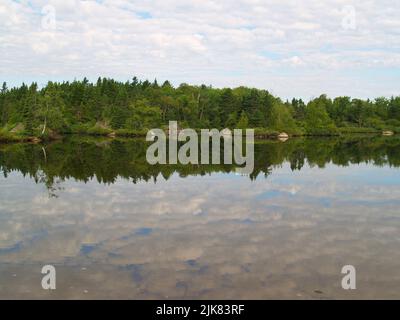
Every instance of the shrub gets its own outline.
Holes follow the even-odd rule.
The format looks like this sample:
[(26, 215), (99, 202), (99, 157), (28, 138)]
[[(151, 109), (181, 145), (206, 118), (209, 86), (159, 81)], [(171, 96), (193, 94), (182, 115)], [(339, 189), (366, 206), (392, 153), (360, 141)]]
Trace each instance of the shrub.
[(343, 134), (360, 133), (378, 133), (382, 130), (379, 130), (374, 128), (358, 127), (352, 127), (348, 126), (350, 127), (342, 127), (338, 128), (338, 131)]
[(147, 130), (142, 129), (142, 130), (121, 129), (119, 129), (115, 131), (115, 132), (117, 136), (126, 137), (147, 136)]
[(396, 119), (389, 119), (391, 120), (387, 120), (386, 123), (388, 125), (392, 127), (400, 127), (400, 121)]
[(96, 126), (89, 128), (86, 132), (87, 134), (94, 135), (107, 135), (114, 131), (111, 130), (111, 129), (99, 127), (100, 126)]

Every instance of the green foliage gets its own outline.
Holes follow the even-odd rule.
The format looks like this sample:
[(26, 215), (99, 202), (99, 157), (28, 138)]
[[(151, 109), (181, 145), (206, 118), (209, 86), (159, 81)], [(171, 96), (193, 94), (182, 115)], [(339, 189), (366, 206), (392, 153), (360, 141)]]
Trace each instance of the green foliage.
[(381, 132), (381, 131), (374, 128), (362, 127), (351, 127), (347, 126), (349, 127), (344, 127), (338, 128), (339, 133), (344, 134), (356, 134), (360, 133), (367, 134), (376, 134)]
[(254, 131), (255, 137), (263, 138), (276, 137), (278, 136), (280, 132), (278, 131), (265, 128), (254, 128)]
[(305, 123), (305, 127), (307, 135), (331, 135), (337, 133), (337, 129), (333, 121), (330, 117), (327, 111), (327, 107), (331, 106), (331, 102), (324, 94), (318, 98), (310, 102), (307, 107)]
[(168, 126), (168, 121), (178, 121), (181, 127), (202, 128), (256, 128), (262, 132), (285, 132), (292, 135), (334, 135), (338, 133), (337, 128), (347, 128), (340, 131), (363, 131), (362, 128), (375, 131), (390, 130), (398, 132), (400, 127), (400, 97), (378, 98), (373, 101), (338, 97), (332, 100), (323, 95), (306, 103), (300, 99), (284, 102), (267, 91), (245, 87), (217, 89), (205, 85), (195, 86), (184, 83), (175, 88), (168, 80), (161, 85), (156, 81), (140, 81), (136, 77), (124, 83), (100, 77), (95, 83), (90, 83), (86, 78), (81, 81), (65, 82), (60, 83), (50, 82), (40, 90), (35, 82), (30, 85), (23, 84), (19, 87), (9, 88), (4, 82), (0, 89), (0, 127), (22, 123), (25, 129), (22, 135), (29, 136), (47, 136), (51, 133), (87, 133), (97, 135), (104, 135), (118, 131), (122, 135), (134, 135), (145, 132), (149, 129)]
[(116, 136), (123, 137), (137, 137), (146, 136), (147, 132), (147, 129), (137, 130), (123, 129), (119, 129), (115, 131), (116, 135)]
[(389, 103), (389, 111), (388, 109), (389, 116), (391, 119), (395, 119), (400, 120), (400, 97), (392, 97)]
[[(233, 112), (231, 113), (230, 113), (227, 120), (226, 121), (226, 127), (231, 129), (238, 128), (236, 125), (237, 125), (238, 121), (238, 117), (236, 113), (237, 112)], [(246, 127), (248, 124), (248, 120), (247, 118), (247, 122)], [(243, 113), (242, 114), (243, 116)]]
[(88, 124), (74, 124), (70, 126), (69, 131), (68, 133), (79, 134), (83, 134), (87, 133), (90, 128), (94, 126), (92, 125)]
[(395, 119), (391, 119), (386, 122), (387, 124), (387, 125), (391, 126), (400, 127), (400, 120)]
[(130, 115), (126, 120), (125, 127), (126, 129), (135, 130), (139, 130), (155, 128), (159, 127), (161, 123), (162, 113), (161, 109), (158, 107), (151, 106), (147, 99), (141, 99), (131, 106)]
[(11, 132), (12, 127), (10, 126), (6, 126), (2, 128), (0, 128), (0, 142), (21, 142), (25, 140), (26, 140), (26, 138), (23, 134), (16, 132)]
[(239, 120), (236, 126), (236, 128), (241, 129), (246, 129), (248, 128), (249, 120), (245, 112), (242, 112)]
[(294, 120), (290, 110), (286, 105), (279, 102), (274, 102), (269, 110), (269, 114), (267, 123), (267, 127), (279, 131), (286, 131), (284, 132), (292, 131), (296, 131), (297, 127)]
[(100, 126), (94, 126), (88, 129), (87, 129), (86, 133), (93, 135), (107, 135), (111, 133), (112, 131), (111, 129), (102, 127)]

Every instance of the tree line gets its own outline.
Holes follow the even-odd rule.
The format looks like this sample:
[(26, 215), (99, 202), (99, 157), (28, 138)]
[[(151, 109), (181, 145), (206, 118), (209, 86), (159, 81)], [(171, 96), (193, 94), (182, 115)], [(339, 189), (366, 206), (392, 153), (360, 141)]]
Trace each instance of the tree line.
[(184, 83), (175, 88), (168, 80), (160, 84), (156, 81), (142, 81), (134, 77), (131, 81), (121, 82), (106, 78), (100, 78), (94, 83), (89, 82), (87, 78), (70, 82), (48, 82), (46, 86), (39, 88), (37, 83), (8, 88), (6, 82), (2, 84), (0, 95), (0, 122), (2, 133), (13, 131), (23, 135), (41, 135), (47, 132), (107, 134), (114, 131), (121, 134), (142, 133), (152, 128), (166, 127), (169, 121), (178, 121), (181, 127), (200, 128), (256, 128), (256, 132), (285, 132), (295, 135), (327, 135), (339, 132), (361, 132), (385, 130), (400, 132), (400, 96), (388, 98), (382, 97), (371, 100), (353, 99), (349, 97), (337, 97), (333, 99), (323, 95), (305, 102), (301, 99), (284, 100), (274, 96), (266, 90), (244, 87), (219, 89), (204, 85), (197, 86)]

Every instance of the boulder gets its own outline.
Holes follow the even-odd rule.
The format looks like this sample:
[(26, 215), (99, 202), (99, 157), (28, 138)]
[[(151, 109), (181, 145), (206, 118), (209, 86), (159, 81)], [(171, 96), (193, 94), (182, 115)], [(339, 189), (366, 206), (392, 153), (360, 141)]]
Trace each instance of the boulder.
[(279, 140), (284, 142), (285, 141), (289, 139), (289, 135), (287, 133), (283, 132), (282, 132), (278, 134), (278, 138)]

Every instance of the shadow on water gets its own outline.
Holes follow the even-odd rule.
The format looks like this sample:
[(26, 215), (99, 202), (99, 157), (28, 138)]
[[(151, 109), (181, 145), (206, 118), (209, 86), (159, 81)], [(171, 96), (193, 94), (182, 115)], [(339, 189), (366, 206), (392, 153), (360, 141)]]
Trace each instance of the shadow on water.
[[(146, 149), (151, 144), (141, 139), (111, 139), (87, 137), (71, 136), (63, 140), (44, 145), (32, 144), (22, 144), (0, 145), (0, 167), (2, 174), (6, 177), (11, 171), (19, 171), (24, 175), (32, 178), (38, 183), (44, 183), (51, 194), (55, 195), (61, 183), (67, 179), (73, 178), (79, 181), (86, 182), (94, 178), (100, 183), (113, 184), (119, 176), (135, 183), (141, 181), (156, 181), (160, 175), (167, 180), (176, 172), (181, 177), (196, 175), (205, 175), (215, 173), (232, 173), (238, 167), (234, 164), (228, 165), (220, 164), (200, 165), (150, 165), (146, 160)], [(400, 167), (400, 138), (396, 137), (368, 136), (364, 137), (320, 138), (301, 138), (291, 139), (285, 142), (266, 140), (255, 141), (255, 160), (253, 173), (248, 176), (252, 181), (261, 176), (266, 177), (278, 166), (288, 161), (292, 170), (301, 170), (305, 164), (322, 168), (330, 163), (339, 166), (347, 166), (353, 164), (367, 163), (377, 166), (383, 166)]]

